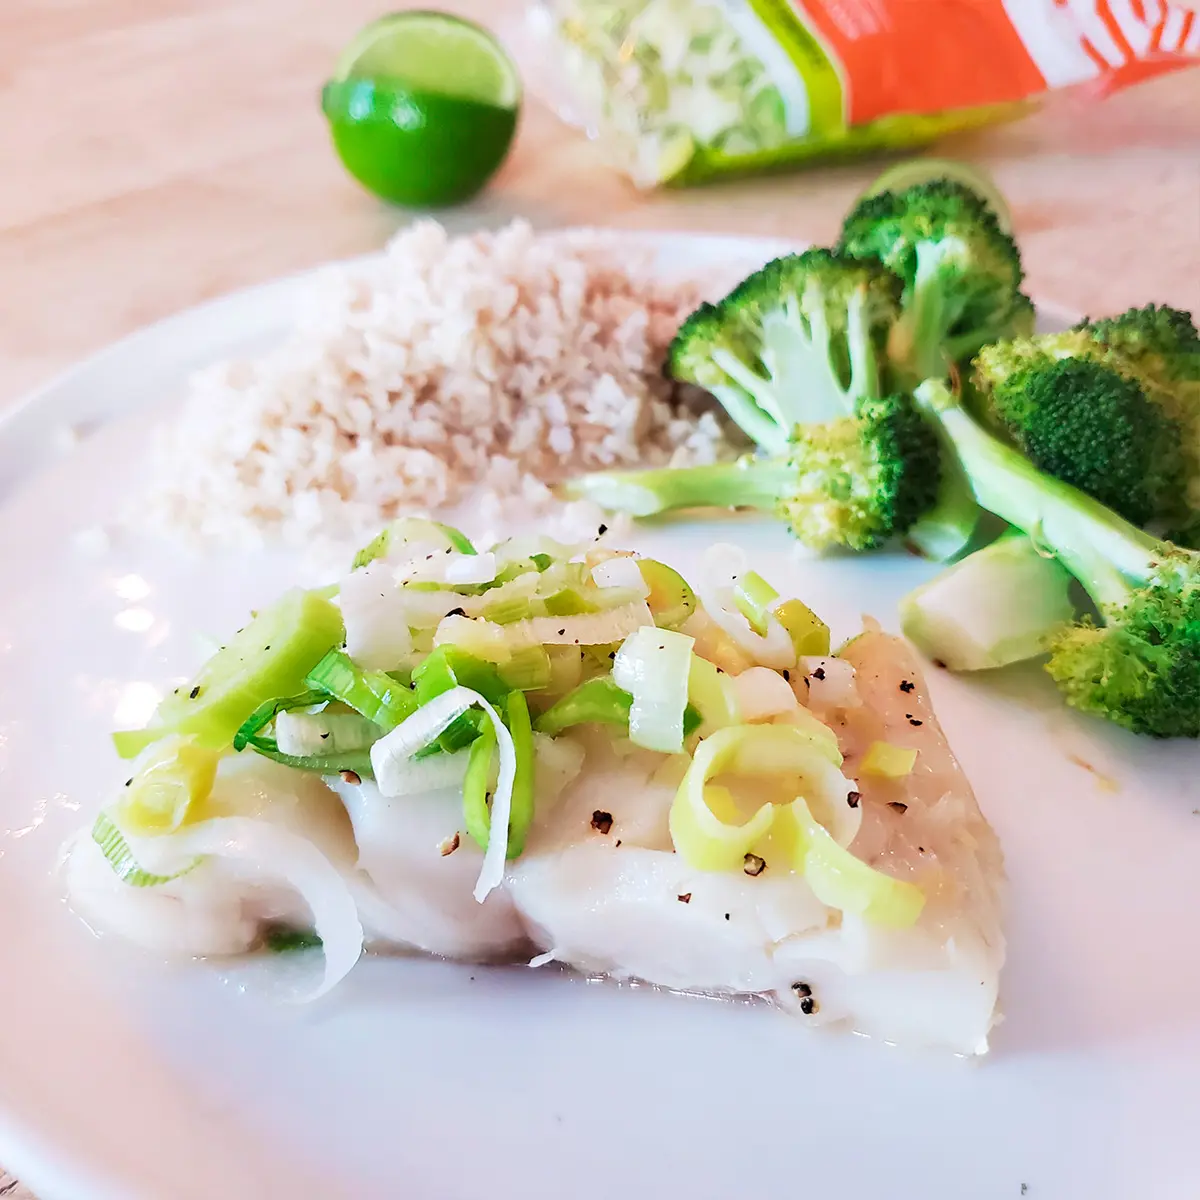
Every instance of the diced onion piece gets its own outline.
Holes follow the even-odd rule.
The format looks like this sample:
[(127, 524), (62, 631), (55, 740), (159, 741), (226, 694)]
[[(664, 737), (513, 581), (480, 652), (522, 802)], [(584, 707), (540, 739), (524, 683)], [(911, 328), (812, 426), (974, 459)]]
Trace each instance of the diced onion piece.
[(719, 730), (700, 743), (670, 808), (669, 825), (675, 849), (692, 868), (710, 871), (741, 870), (751, 847), (771, 830), (778, 807), (767, 802), (745, 821), (737, 821), (729, 794), (708, 782), (723, 773), (757, 777), (781, 776), (794, 782), (799, 793), (819, 796), (822, 809), (833, 804), (840, 794), (841, 806), (851, 813), (859, 813), (844, 801), (854, 786), (835, 769), (818, 741), (795, 727), (780, 725), (743, 725)]
[(321, 939), (325, 962), (324, 977), (320, 987), (300, 1000), (315, 1000), (330, 990), (352, 969), (361, 954), (364, 937), (355, 902), (345, 878), (311, 841), (268, 821), (242, 817), (214, 818), (167, 836), (153, 839), (156, 848), (182, 859), (209, 856), (234, 860), (248, 865), (261, 876), (283, 879), (292, 886), (310, 908), (316, 935)]
[(731, 679), (731, 687), (737, 699), (738, 709), (743, 721), (752, 722), (789, 712), (799, 705), (790, 684), (777, 672), (765, 667), (753, 667)]
[(282, 711), (275, 717), (275, 737), (278, 750), (284, 754), (304, 757), (333, 755), (368, 748), (383, 732), (379, 726), (356, 713), (329, 712), (313, 713)]
[(495, 579), (497, 568), (495, 555), (490, 552), (451, 556), (446, 559), (444, 570), (444, 578), (447, 583), (465, 585), (489, 583)]
[(466, 771), (470, 750), (466, 749), (450, 753), (441, 753), (422, 758), (411, 758), (397, 763), (389, 778), (389, 790), (384, 794), (390, 798), (420, 795), (450, 789), (461, 789)]
[(592, 579), (598, 588), (620, 588), (632, 591), (640, 598), (648, 598), (651, 590), (643, 575), (638, 560), (628, 556), (615, 556), (595, 566), (591, 572)]
[(861, 762), (860, 769), (863, 774), (884, 778), (896, 779), (908, 776), (914, 769), (918, 754), (916, 749), (902, 747), (882, 741), (874, 741), (869, 747)]
[(867, 865), (838, 843), (813, 815), (804, 799), (799, 798), (786, 808), (797, 829), (795, 867), (802, 872), (817, 898), (829, 907), (860, 916), (870, 923), (897, 928), (909, 927), (917, 921), (924, 906), (926, 896), (915, 884), (892, 877)]
[(732, 678), (722, 672), (711, 662), (693, 653), (689, 672), (688, 687), (688, 699), (702, 717), (701, 734), (706, 736), (718, 729), (738, 723), (739, 717), (736, 695), (732, 685)]
[(767, 619), (780, 593), (755, 571), (749, 571), (736, 578), (733, 589), (733, 599), (737, 608), (746, 618), (754, 632), (761, 636), (765, 636), (767, 629)]
[(664, 753), (680, 753), (683, 749), (684, 711), (688, 702), (688, 686), (693, 644), (693, 639), (684, 634), (651, 626), (639, 629), (626, 638), (617, 653), (613, 665), (613, 680), (633, 697), (629, 717), (630, 740), (636, 745)]
[(380, 791), (385, 796), (393, 794), (391, 788), (401, 786), (408, 760), (419, 750), (433, 742), (455, 720), (473, 707), (479, 706), (489, 719), (496, 735), (499, 755), (499, 775), (492, 801), (488, 845), (474, 891), (475, 899), (481, 903), (491, 891), (502, 882), (508, 847), (511, 804), (516, 765), (515, 751), (511, 735), (494, 709), (483, 696), (465, 687), (457, 687), (436, 697), (373, 745), (371, 752), (372, 765)]
[[(346, 629), (346, 652), (361, 668), (369, 670), (390, 670), (407, 661), (412, 653), (412, 641), (408, 619), (406, 598), (393, 581), (391, 571), (384, 565), (370, 565), (344, 578), (340, 585), (339, 602)], [(442, 613), (454, 604), (452, 599)]]
[(204, 801), (211, 792), (220, 755), (187, 737), (171, 734), (147, 748), (135, 763), (132, 778), (117, 800), (114, 811), (117, 823), (128, 833), (140, 836), (150, 836), (171, 833), (182, 825), (192, 807)]
[(790, 599), (778, 605), (772, 610), (773, 614), (789, 635), (798, 657), (829, 654), (831, 645), (829, 627), (799, 599)]

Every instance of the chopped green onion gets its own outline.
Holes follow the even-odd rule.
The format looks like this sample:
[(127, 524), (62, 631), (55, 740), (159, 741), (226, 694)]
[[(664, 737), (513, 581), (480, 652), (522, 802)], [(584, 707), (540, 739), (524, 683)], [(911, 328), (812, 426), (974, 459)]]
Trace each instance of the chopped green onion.
[(727, 791), (709, 782), (718, 776), (781, 777), (829, 811), (843, 840), (850, 840), (862, 813), (844, 802), (853, 785), (832, 764), (820, 739), (790, 725), (742, 725), (723, 728), (700, 742), (673, 801), (668, 819), (675, 849), (689, 866), (705, 871), (741, 870), (746, 853), (772, 830), (781, 807), (768, 802), (744, 819)]
[(531, 643), (524, 647), (514, 647), (510, 659), (498, 668), (499, 676), (508, 689), (527, 691), (541, 690), (549, 684), (551, 677), (551, 669), (550, 658), (546, 648), (539, 643)]
[(496, 711), (482, 695), (460, 686), (435, 698), (374, 744), (371, 751), (377, 782), (383, 795), (391, 795), (393, 786), (404, 773), (415, 752), (435, 740), (459, 716), (476, 706), (483, 710), (496, 735), (499, 758), (499, 773), (491, 810), (489, 841), (473, 894), (476, 900), (482, 903), (489, 893), (503, 881), (509, 836), (513, 786), (516, 770), (516, 758), (512, 736)]
[(746, 853), (770, 831), (775, 818), (775, 806), (767, 801), (750, 818), (741, 818), (727, 790), (709, 785), (708, 780), (727, 771), (747, 774), (774, 773), (758, 770), (763, 762), (754, 752), (761, 747), (762, 735), (774, 735), (774, 728), (741, 726), (719, 730), (700, 744), (671, 805), (669, 817), (670, 831), (676, 851), (691, 868), (707, 871), (730, 871), (743, 868)]
[(454, 527), (422, 518), (404, 517), (393, 522), (364, 547), (356, 552), (351, 569), (356, 570), (390, 553), (394, 546), (422, 542), (454, 550), (467, 555), (476, 555), (476, 549), (468, 538)]
[(914, 768), (918, 755), (917, 749), (906, 748), (880, 741), (874, 741), (869, 747), (861, 762), (860, 769), (863, 774), (879, 777), (895, 779), (905, 777), (911, 773)]
[[(619, 726), (628, 730), (632, 696), (616, 684), (612, 677), (607, 675), (586, 681), (564, 696), (535, 720), (534, 729), (539, 733), (553, 736), (569, 728), (582, 724), (595, 723)], [(702, 716), (690, 703), (684, 711), (684, 737), (689, 736), (701, 726)]]
[(910, 927), (918, 920), (925, 903), (925, 895), (915, 884), (895, 878), (867, 865), (838, 843), (813, 815), (803, 798), (799, 798), (786, 808), (798, 834), (795, 867), (802, 872), (817, 898), (829, 907), (860, 916), (868, 922), (894, 928)]
[(133, 887), (150, 887), (162, 885), (186, 874), (197, 866), (201, 860), (197, 858), (180, 870), (169, 875), (154, 874), (141, 868), (121, 831), (106, 813), (101, 812), (93, 825), (91, 836), (114, 872), (121, 881)]
[(688, 700), (688, 684), (694, 639), (679, 632), (651, 627), (642, 627), (627, 637), (617, 653), (613, 666), (613, 680), (632, 695), (629, 717), (630, 739), (637, 745), (664, 753), (680, 753), (683, 749), (683, 719)]
[(632, 703), (631, 695), (619, 687), (609, 675), (586, 681), (564, 696), (536, 719), (533, 727), (539, 732), (553, 736), (568, 728), (582, 724), (595, 723), (616, 725), (628, 729), (629, 713)]
[(319, 755), (292, 755), (280, 751), (276, 740), (259, 736), (247, 740), (246, 747), (265, 758), (296, 770), (327, 776), (350, 773), (362, 779), (373, 778), (373, 767), (369, 748)]
[(234, 736), (232, 745), (235, 751), (241, 751), (253, 736), (258, 734), (272, 722), (280, 713), (307, 708), (328, 701), (328, 694), (320, 691), (309, 690), (292, 697), (284, 697), (266, 701), (245, 721)]
[(511, 688), (503, 682), (495, 666), (491, 663), (451, 644), (444, 644), (436, 647), (413, 671), (414, 693), (418, 706), (426, 703), (435, 696), (461, 685), (479, 693), (494, 705), (502, 705)]
[(320, 713), (285, 711), (278, 714), (275, 721), (275, 740), (278, 751), (294, 756), (331, 756), (366, 749), (382, 735), (383, 729), (358, 713), (326, 710)]
[(694, 591), (680, 574), (659, 561), (651, 559), (640, 559), (637, 564), (645, 584), (650, 590), (646, 600), (657, 626), (668, 629), (678, 629), (691, 615), (695, 610), (697, 602)]
[(240, 727), (264, 703), (276, 697), (293, 695), (305, 689), (304, 677), (329, 649), (342, 643), (345, 631), (339, 609), (316, 593), (294, 588), (268, 609), (261, 612), (205, 664), (192, 681), (161, 701), (149, 730), (115, 738), (119, 754), (137, 753), (148, 742), (172, 732), (194, 736), (199, 743), (214, 750), (228, 748)]
[(554, 560), (550, 555), (542, 553), (536, 553), (530, 556), (530, 559), (534, 564), (539, 572), (544, 572), (553, 564)]
[(760, 636), (765, 636), (768, 629), (768, 618), (775, 603), (779, 598), (779, 593), (757, 572), (747, 571), (735, 580), (733, 590), (733, 597), (735, 605), (749, 623), (754, 632)]
[[(494, 665), (447, 644), (436, 647), (414, 672), (414, 691), (419, 706), (423, 706), (435, 697), (459, 686), (467, 687), (483, 696), (494, 706), (501, 707), (511, 688), (502, 679)], [(417, 754), (435, 753), (439, 751), (452, 752), (470, 745), (479, 736), (482, 718), (480, 713), (468, 711), (455, 718), (437, 740)]]
[(392, 729), (417, 709), (419, 703), (412, 693), (383, 671), (363, 671), (342, 651), (335, 649), (329, 651), (310, 671), (305, 680), (307, 685), (345, 703), (386, 731)]
[(522, 691), (513, 691), (508, 696), (506, 708), (506, 723), (511, 734), (516, 761), (510, 812), (507, 858), (511, 860), (519, 856), (523, 849), (534, 815), (535, 760), (532, 728), (527, 701)]
[(779, 605), (773, 610), (773, 614), (789, 635), (798, 657), (829, 654), (831, 645), (829, 627), (798, 599), (790, 599)]
[(470, 747), (468, 763), (463, 783), (463, 813), (466, 830), (482, 851), (487, 849), (490, 821), (489, 800), (489, 785), (497, 740), (494, 728), (488, 721), (481, 731), (480, 735)]

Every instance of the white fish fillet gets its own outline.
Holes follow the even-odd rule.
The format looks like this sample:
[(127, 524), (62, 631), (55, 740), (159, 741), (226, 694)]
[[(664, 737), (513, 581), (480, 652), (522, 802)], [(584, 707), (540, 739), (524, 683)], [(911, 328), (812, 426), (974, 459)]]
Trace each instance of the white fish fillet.
[[(473, 961), (545, 954), (582, 971), (688, 991), (766, 996), (811, 1024), (842, 1024), (884, 1040), (983, 1053), (994, 1020), (1004, 945), (1000, 913), (1003, 872), (1000, 850), (930, 708), (924, 681), (907, 644), (872, 629), (853, 641), (841, 655), (856, 671), (832, 670), (822, 687), (795, 680), (798, 697), (837, 732), (851, 779), (869, 743), (881, 740), (918, 749), (917, 768), (903, 780), (858, 779), (864, 821), (850, 849), (866, 862), (921, 885), (928, 899), (918, 924), (904, 931), (874, 927), (823, 906), (800, 875), (768, 869), (756, 876), (694, 871), (673, 850), (666, 817), (686, 761), (615, 746), (608, 736), (584, 730), (539, 745), (539, 806), (525, 851), (482, 906), (471, 895), (483, 856), (462, 828), (461, 798), (451, 791), (388, 801), (373, 784), (323, 783), (256, 758), (224, 765), (213, 802), (233, 814), (263, 817), (305, 834), (339, 868), (358, 899), (369, 942)], [(72, 903), (90, 923), (163, 953), (198, 956), (241, 953), (254, 946), (264, 921), (306, 922), (299, 898), (211, 862), (161, 888), (135, 889), (120, 883), (90, 840), (83, 838), (70, 856), (67, 881)], [(588, 769), (571, 783), (585, 752)]]
[(871, 864), (920, 882), (930, 896), (921, 918), (911, 930), (882, 929), (826, 909), (797, 875), (725, 875), (691, 871), (666, 845), (633, 848), (622, 835), (627, 820), (640, 828), (655, 822), (646, 805), (661, 806), (661, 826), (671, 796), (615, 787), (609, 791), (612, 827), (606, 836), (590, 828), (578, 812), (576, 844), (526, 854), (510, 868), (508, 889), (540, 948), (578, 969), (680, 989), (726, 994), (759, 993), (798, 1011), (802, 1000), (811, 1000), (812, 1013), (797, 1012), (812, 1023), (842, 1022), (865, 1034), (896, 1042), (945, 1047), (962, 1054), (984, 1053), (994, 1017), (1004, 945), (999, 912), (1003, 870), (1000, 850), (932, 712), (920, 671), (904, 642), (870, 631), (847, 647), (843, 656), (855, 666), (860, 705), (823, 714), (839, 734), (851, 779), (864, 749), (875, 739), (918, 748), (917, 769), (903, 781), (861, 779), (864, 824), (851, 849)]

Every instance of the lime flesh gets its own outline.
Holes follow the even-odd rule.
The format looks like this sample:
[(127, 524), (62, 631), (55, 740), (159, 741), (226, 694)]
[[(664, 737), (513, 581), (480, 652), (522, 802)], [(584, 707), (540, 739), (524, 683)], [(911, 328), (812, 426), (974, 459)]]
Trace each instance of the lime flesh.
[(521, 96), (520, 76), (500, 45), (481, 27), (443, 13), (408, 11), (387, 15), (363, 29), (338, 60), (333, 79), (324, 87), (322, 102), (336, 151), (350, 174), (367, 189), (390, 201), (413, 207), (438, 207), (466, 201), (485, 185), (505, 158), (515, 131)]

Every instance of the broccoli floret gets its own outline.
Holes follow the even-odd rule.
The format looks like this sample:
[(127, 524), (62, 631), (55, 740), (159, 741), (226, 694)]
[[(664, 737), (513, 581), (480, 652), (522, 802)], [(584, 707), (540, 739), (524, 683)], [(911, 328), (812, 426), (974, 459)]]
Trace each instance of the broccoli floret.
[(1020, 290), (1023, 274), (1018, 248), (1012, 238), (1000, 228), (994, 213), (974, 191), (953, 181), (940, 178), (897, 192), (886, 191), (862, 199), (845, 219), (838, 249), (854, 256), (876, 258), (903, 279), (902, 314), (889, 340), (889, 353), (913, 383), (925, 378), (945, 375), (953, 365), (966, 361), (984, 344), (1033, 331), (1033, 307)]
[(1053, 639), (1047, 669), (1073, 707), (1102, 716), (1137, 733), (1158, 737), (1200, 737), (1200, 554), (1145, 533), (1085, 493), (1041, 471), (1013, 447), (984, 430), (942, 381), (929, 381), (916, 391), (918, 404), (937, 419), (953, 445), (980, 504), (1031, 537), (1041, 550), (1052, 554), (1082, 585), (1099, 609), (1102, 625), (1083, 619)]
[(887, 389), (885, 345), (899, 310), (900, 280), (875, 262), (861, 262), (825, 249), (776, 259), (747, 278), (716, 305), (704, 304), (683, 323), (668, 352), (667, 371), (676, 379), (703, 387), (715, 396), (744, 431), (769, 453), (782, 453), (799, 425), (851, 415), (860, 400), (879, 396)]
[(1054, 358), (1047, 354), (1031, 355), (1010, 368), (1006, 363), (1007, 343), (986, 348), (980, 356), (976, 382), (987, 381), (986, 401), (989, 413), (1038, 468), (1085, 491), (1139, 526), (1175, 513), (1189, 476), (1181, 452), (1180, 427), (1132, 380), (1105, 363), (1086, 358)]
[(778, 496), (776, 509), (799, 539), (815, 551), (843, 547), (856, 551), (875, 549), (898, 535), (906, 534), (938, 501), (940, 443), (934, 429), (905, 396), (895, 395), (862, 403), (855, 416), (806, 428), (791, 447), (789, 461), (792, 473), (785, 490)]
[(1101, 321), (1086, 322), (1067, 332), (1019, 339), (984, 348), (976, 358), (973, 381), (976, 405), (1044, 470), (1079, 487), (1138, 524), (1177, 528), (1195, 524), (1200, 510), (1200, 350), (1200, 341), (1188, 315), (1151, 306)]
[(1140, 371), (1166, 385), (1181, 382), (1200, 384), (1200, 334), (1190, 313), (1162, 305), (1150, 304), (1140, 308), (1132, 308), (1117, 316), (1093, 320), (1086, 319), (1075, 326), (1075, 330), (1089, 333), (1094, 340), (1120, 353)]
[(936, 427), (917, 411), (906, 395), (861, 400), (855, 415), (801, 426), (783, 455), (693, 468), (595, 473), (567, 485), (573, 494), (587, 497), (605, 506), (643, 516), (672, 509), (707, 506), (738, 506), (776, 511), (803, 543), (816, 551), (842, 547), (857, 551), (872, 549), (905, 532), (935, 504), (938, 498), (941, 446)]

